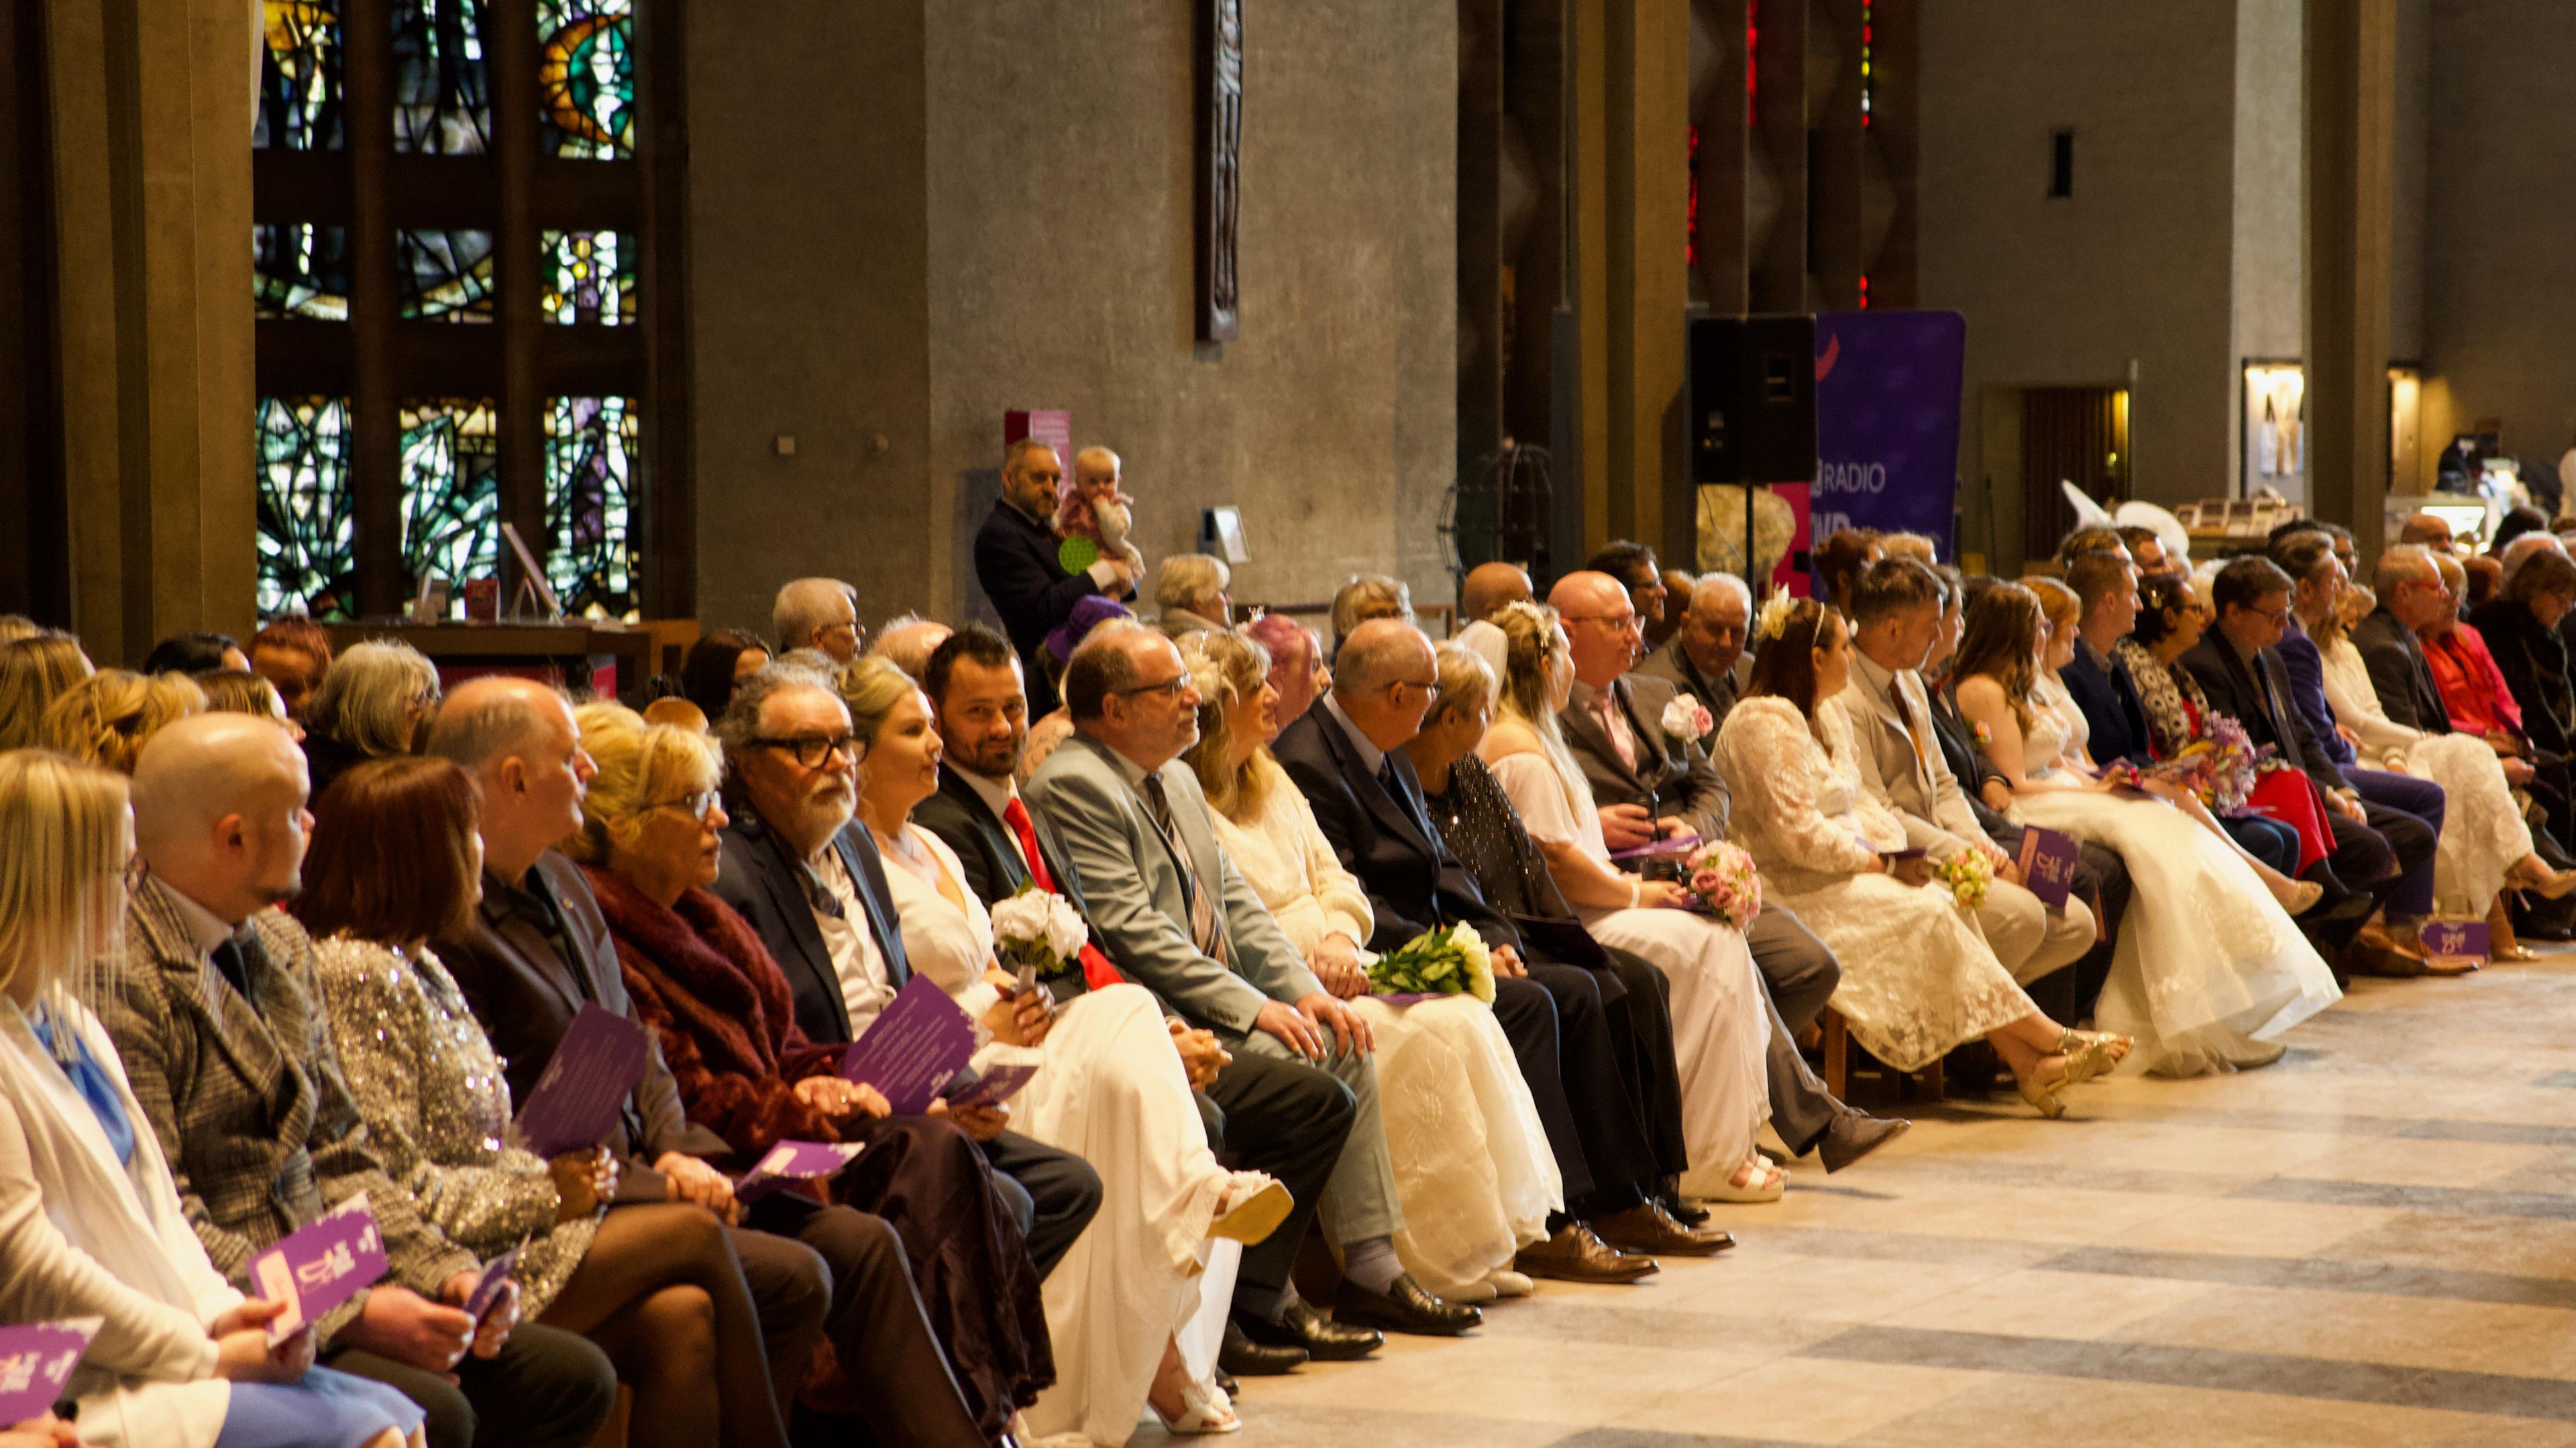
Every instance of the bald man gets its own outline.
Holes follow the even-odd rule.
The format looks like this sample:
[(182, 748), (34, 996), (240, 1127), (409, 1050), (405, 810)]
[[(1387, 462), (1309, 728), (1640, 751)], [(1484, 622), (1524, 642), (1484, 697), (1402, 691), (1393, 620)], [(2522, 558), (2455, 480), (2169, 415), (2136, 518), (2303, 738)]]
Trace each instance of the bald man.
[(480, 1279), (480, 1263), (423, 1220), (411, 1192), (387, 1178), (349, 1092), (328, 1030), (310, 937), (276, 906), (297, 893), (311, 816), (306, 810), (307, 766), (285, 729), (263, 717), (224, 713), (185, 718), (158, 732), (139, 756), (131, 796), (143, 874), (130, 895), (122, 955), (108, 964), (100, 1009), (141, 1109), (168, 1159), (185, 1214), (212, 1262), (244, 1292), (259, 1293), (247, 1270), (254, 1256), (358, 1193), (367, 1196), (391, 1262), (391, 1276), (314, 1324), (321, 1362), (395, 1387), (424, 1408), (429, 1441), (441, 1448), (497, 1443), (570, 1447), (588, 1442), (612, 1410), (617, 1383), (608, 1358), (584, 1338), (517, 1319), (515, 1290), (480, 1325), (461, 1308)]
[(930, 655), (954, 632), (950, 625), (907, 613), (885, 623), (867, 652), (871, 656), (884, 657), (916, 680), (920, 679)]
[(2408, 545), (2421, 546), (2437, 554), (2448, 555), (2456, 551), (2452, 525), (2441, 516), (2428, 512), (2419, 511), (2408, 516), (2402, 525), (2400, 543)]
[(1638, 674), (1667, 680), (1708, 708), (1715, 723), (1721, 726), (1737, 699), (1740, 686), (1737, 674), (1747, 637), (1752, 610), (1749, 590), (1741, 579), (1730, 573), (1708, 573), (1693, 584), (1674, 636), (1664, 647), (1651, 651), (1637, 667)]
[(1458, 606), (1461, 618), (1469, 623), (1490, 621), (1512, 602), (1532, 600), (1534, 589), (1529, 574), (1516, 564), (1495, 561), (1478, 565), (1469, 571), (1461, 583)]

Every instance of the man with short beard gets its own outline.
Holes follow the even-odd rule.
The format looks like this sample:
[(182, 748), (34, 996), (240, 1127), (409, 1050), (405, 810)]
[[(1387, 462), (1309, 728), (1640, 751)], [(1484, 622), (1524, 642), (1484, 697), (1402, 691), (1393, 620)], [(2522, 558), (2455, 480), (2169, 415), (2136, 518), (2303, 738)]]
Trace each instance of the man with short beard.
[[(791, 985), (798, 1026), (814, 1044), (843, 1044), (862, 1034), (911, 976), (879, 852), (864, 826), (854, 823), (858, 755), (846, 705), (814, 675), (793, 665), (772, 665), (742, 682), (716, 728), (728, 754), (728, 815), (714, 894), (751, 924)], [(1067, 1254), (1101, 1204), (1101, 1180), (1082, 1159), (1001, 1128), (1009, 1108), (998, 1106), (950, 1113), (984, 1148), (1041, 1279)]]

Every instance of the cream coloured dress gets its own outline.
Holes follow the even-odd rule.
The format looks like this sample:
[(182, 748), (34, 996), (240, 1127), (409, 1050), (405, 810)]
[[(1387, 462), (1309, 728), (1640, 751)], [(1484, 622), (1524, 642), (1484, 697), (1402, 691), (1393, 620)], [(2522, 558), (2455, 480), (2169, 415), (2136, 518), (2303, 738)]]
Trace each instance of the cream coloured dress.
[[(1035, 1434), (1081, 1433), (1100, 1445), (1123, 1445), (1139, 1423), (1166, 1341), (1207, 1303), (1230, 1299), (1237, 1252), (1232, 1243), (1212, 1244), (1206, 1235), (1231, 1177), (1211, 1152), (1180, 1058), (1153, 996), (1141, 986), (1122, 984), (1085, 993), (1062, 1006), (1044, 1044), (1042, 1068), (1010, 1103), (1014, 1130), (1089, 1162), (1103, 1182), (1102, 1203), (1093, 1221), (1042, 1284), (1058, 1380), (1024, 1411)], [(890, 850), (884, 864), (910, 967), (940, 985), (971, 1016), (980, 1017), (1000, 995), (982, 976), (995, 955), (991, 920), (950, 847), (926, 830), (907, 823), (905, 836), (929, 855), (963, 906)]]
[(2436, 734), (2396, 723), (2385, 714), (2358, 649), (2348, 638), (2338, 637), (2330, 644), (2320, 643), (2324, 690), (2337, 720), (2359, 735), (2362, 760), (2440, 784), (2448, 799), (2436, 857), (2436, 905), (2444, 914), (2483, 915), (2515, 863), (2534, 850), (2533, 838), (2493, 749), (2472, 733)]
[[(1348, 1003), (1372, 1028), (1384, 1126), (1406, 1224), (1393, 1238), (1406, 1270), (1427, 1290), (1446, 1297), (1468, 1296), (1495, 1271), (1509, 1266), (1519, 1248), (1545, 1239), (1547, 1216), (1563, 1207), (1563, 1183), (1527, 1085), (1491, 1007), (1466, 995), (1399, 1006), (1366, 995)], [(1357, 878), (1342, 866), (1302, 795), (1280, 766), (1263, 754), (1255, 762), (1266, 787), (1248, 825), (1211, 810), (1219, 843), (1301, 954), (1309, 955), (1334, 933), (1363, 946), (1371, 932), (1372, 908)]]

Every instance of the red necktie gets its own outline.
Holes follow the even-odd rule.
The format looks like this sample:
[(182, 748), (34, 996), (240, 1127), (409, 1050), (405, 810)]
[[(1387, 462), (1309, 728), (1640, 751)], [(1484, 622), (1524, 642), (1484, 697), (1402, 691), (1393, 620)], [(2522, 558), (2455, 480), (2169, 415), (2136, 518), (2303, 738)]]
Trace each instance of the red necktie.
[[(1038, 888), (1053, 893), (1056, 888), (1038, 844), (1032, 820), (1022, 799), (1014, 793), (1005, 807), (1003, 818), (1019, 842), (1033, 881)], [(1087, 942), (1081, 947), (1078, 958), (1087, 986), (1096, 990), (1124, 982), (1115, 966), (1093, 945)]]

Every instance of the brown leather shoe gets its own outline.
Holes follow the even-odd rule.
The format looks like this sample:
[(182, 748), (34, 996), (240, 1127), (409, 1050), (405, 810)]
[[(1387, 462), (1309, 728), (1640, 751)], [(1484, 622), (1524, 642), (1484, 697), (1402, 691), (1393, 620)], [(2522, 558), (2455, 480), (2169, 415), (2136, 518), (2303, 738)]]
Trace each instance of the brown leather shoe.
[(1531, 1277), (1600, 1284), (1625, 1284), (1660, 1271), (1660, 1264), (1650, 1255), (1623, 1252), (1607, 1244), (1589, 1227), (1578, 1221), (1569, 1221), (1545, 1242), (1521, 1249), (1515, 1258), (1514, 1269)]
[(1604, 1241), (1624, 1251), (1707, 1257), (1735, 1245), (1730, 1233), (1715, 1228), (1689, 1228), (1676, 1221), (1656, 1203), (1649, 1202), (1597, 1221), (1593, 1227)]

